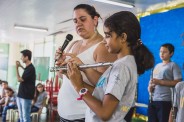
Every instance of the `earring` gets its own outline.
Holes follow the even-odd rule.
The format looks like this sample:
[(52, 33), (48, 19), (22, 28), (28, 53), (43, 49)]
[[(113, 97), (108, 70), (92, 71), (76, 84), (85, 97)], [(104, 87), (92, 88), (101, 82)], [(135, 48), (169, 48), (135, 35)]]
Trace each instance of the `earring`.
[(93, 32), (98, 33), (97, 27), (95, 25), (94, 30), (95, 31)]
[(94, 32), (97, 33), (98, 32), (96, 26), (94, 28)]

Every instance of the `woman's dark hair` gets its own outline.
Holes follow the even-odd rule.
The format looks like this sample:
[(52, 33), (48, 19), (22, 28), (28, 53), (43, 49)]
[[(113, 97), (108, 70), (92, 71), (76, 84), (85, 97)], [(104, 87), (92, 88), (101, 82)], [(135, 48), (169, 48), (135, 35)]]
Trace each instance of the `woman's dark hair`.
[(10, 91), (14, 94), (14, 90), (12, 88), (8, 87), (4, 89)]
[[(93, 20), (95, 16), (96, 16), (100, 18), (102, 17), (100, 15), (93, 6), (86, 4), (80, 4), (78, 5), (73, 9), (75, 10), (79, 9), (83, 9), (90, 15)], [(97, 25), (98, 25), (98, 24), (97, 23)]]
[(173, 54), (174, 52), (174, 46), (173, 45), (169, 43), (164, 43), (166, 44), (161, 45), (161, 47), (164, 47), (168, 49), (171, 55), (172, 52)]
[[(39, 83), (36, 85), (34, 100), (34, 102), (36, 102), (39, 95), (39, 91), (37, 89), (38, 86), (40, 86), (44, 87), (43, 84)], [(43, 93), (45, 91), (43, 87)]]
[(26, 49), (22, 51), (21, 52), (24, 57), (28, 56), (28, 59), (31, 60), (32, 54), (33, 53), (29, 50)]
[(127, 37), (127, 41), (129, 48), (130, 46), (131, 51), (133, 54), (134, 55), (137, 66), (138, 73), (139, 75), (142, 74), (147, 70), (153, 67), (154, 65), (154, 58), (152, 54), (149, 50), (142, 42), (140, 39), (141, 32), (141, 28), (138, 20), (134, 14), (128, 11), (123, 11), (116, 13), (111, 16), (105, 20), (104, 25), (106, 27), (111, 31), (115, 32), (118, 35), (116, 36), (120, 36), (123, 34), (121, 33), (126, 33)]

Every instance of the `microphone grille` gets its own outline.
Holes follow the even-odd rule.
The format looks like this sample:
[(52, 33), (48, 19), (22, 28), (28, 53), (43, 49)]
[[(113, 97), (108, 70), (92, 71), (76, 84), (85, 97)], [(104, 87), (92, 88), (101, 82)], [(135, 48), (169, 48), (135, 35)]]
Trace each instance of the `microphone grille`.
[(68, 39), (70, 42), (73, 38), (73, 35), (69, 34), (66, 36), (67, 41)]

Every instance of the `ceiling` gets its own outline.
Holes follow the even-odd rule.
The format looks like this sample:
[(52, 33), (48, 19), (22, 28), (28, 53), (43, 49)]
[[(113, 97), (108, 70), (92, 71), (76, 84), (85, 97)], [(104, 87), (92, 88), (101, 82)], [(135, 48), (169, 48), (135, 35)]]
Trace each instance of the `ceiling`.
[[(124, 8), (125, 7), (116, 6), (99, 2), (98, 2), (91, 0), (0, 0), (0, 42), (9, 42), (13, 41), (14, 42), (26, 42), (40, 40), (50, 35), (66, 32), (68, 32), (74, 29), (73, 26), (73, 22), (71, 21), (72, 17), (73, 9), (76, 5), (83, 3), (89, 4), (94, 6), (101, 15), (102, 17), (103, 18), (113, 13), (118, 11), (127, 10), (131, 11), (136, 14), (144, 12), (151, 9), (157, 9), (165, 6), (169, 3), (180, 3), (183, 1), (181, 0), (114, 0), (112, 1), (123, 2), (127, 2), (136, 6), (132, 9)], [(25, 25), (30, 26), (48, 28), (48, 32), (40, 32), (24, 30), (18, 30), (14, 28), (15, 23), (16, 24)]]

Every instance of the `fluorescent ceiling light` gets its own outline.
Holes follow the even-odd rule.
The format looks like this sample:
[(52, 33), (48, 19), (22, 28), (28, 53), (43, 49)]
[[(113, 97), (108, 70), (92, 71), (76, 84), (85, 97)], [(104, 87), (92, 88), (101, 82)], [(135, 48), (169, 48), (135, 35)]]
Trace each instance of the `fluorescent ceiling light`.
[(109, 4), (120, 6), (129, 8), (133, 8), (135, 6), (133, 5), (132, 5), (124, 3), (117, 2), (108, 0), (93, 0), (96, 1)]
[(38, 27), (31, 26), (21, 25), (16, 25), (15, 23), (14, 28), (17, 29), (21, 29), (34, 31), (47, 32), (48, 30), (48, 28)]

